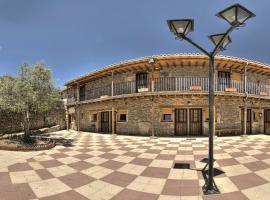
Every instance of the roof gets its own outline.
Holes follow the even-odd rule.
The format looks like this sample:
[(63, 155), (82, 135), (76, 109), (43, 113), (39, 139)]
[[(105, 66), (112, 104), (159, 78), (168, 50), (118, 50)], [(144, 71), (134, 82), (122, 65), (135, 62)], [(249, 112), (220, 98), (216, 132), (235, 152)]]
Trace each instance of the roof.
[[(111, 64), (103, 67), (97, 70), (90, 72), (86, 74), (73, 79), (65, 83), (65, 87), (66, 86), (79, 82), (83, 79), (89, 78), (90, 79), (94, 76), (105, 71), (112, 71), (117, 68), (120, 68), (126, 66), (143, 62), (148, 62), (148, 58), (153, 58), (158, 61), (160, 60), (181, 59), (201, 59), (208, 60), (208, 57), (202, 54), (190, 53), (188, 54), (163, 54), (159, 55), (147, 56), (129, 60), (125, 60), (118, 63)], [(258, 62), (258, 61), (235, 57), (233, 56), (226, 56), (220, 55), (215, 57), (215, 60), (222, 60), (241, 63), (249, 63), (249, 65), (253, 65), (253, 66), (270, 70), (270, 65), (265, 63)]]

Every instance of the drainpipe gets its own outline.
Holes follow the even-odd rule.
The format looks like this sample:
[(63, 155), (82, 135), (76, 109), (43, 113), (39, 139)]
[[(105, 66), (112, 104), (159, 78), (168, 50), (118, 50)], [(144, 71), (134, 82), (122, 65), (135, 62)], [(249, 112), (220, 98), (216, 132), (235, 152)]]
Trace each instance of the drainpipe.
[(244, 111), (243, 122), (244, 120), (243, 127), (243, 136), (246, 136), (247, 132), (247, 101), (248, 97), (247, 86), (247, 68), (249, 63), (247, 62), (244, 68), (244, 91), (245, 95), (244, 100)]

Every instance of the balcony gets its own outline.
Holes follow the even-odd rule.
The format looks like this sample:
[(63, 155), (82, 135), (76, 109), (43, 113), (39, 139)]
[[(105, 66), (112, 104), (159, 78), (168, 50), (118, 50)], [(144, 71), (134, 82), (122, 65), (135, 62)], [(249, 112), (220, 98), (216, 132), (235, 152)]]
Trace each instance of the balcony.
[[(208, 91), (209, 81), (208, 77), (163, 77), (161, 78), (153, 79), (153, 82), (151, 79), (140, 81), (116, 82), (118, 83), (104, 85), (86, 90), (84, 95), (81, 95), (81, 101), (91, 100), (96, 99), (106, 99), (115, 96), (132, 94), (141, 93), (157, 93), (168, 92), (191, 93), (207, 93)], [(244, 81), (233, 80), (233, 79), (219, 78), (215, 80), (215, 92), (220, 93), (226, 93), (245, 94), (245, 88)], [(246, 90), (248, 94), (253, 95), (264, 97), (270, 97), (270, 86), (253, 82), (247, 82), (246, 86)], [(68, 97), (68, 103), (70, 104), (75, 103), (76, 99), (75, 97)]]

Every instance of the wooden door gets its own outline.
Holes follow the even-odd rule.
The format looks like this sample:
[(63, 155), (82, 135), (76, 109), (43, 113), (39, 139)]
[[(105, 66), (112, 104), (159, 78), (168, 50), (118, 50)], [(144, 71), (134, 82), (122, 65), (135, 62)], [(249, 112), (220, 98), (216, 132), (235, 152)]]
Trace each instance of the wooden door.
[(192, 136), (198, 136), (202, 135), (202, 109), (200, 108), (193, 108), (188, 111), (190, 111), (189, 114), (189, 135)]
[(270, 109), (266, 109), (264, 112), (264, 133), (266, 134), (270, 134)]
[(178, 136), (187, 136), (188, 134), (188, 128), (187, 113), (187, 109), (175, 109), (175, 135)]
[(106, 112), (101, 112), (101, 132), (104, 133), (110, 133), (112, 129), (112, 125), (111, 121), (112, 117), (112, 112), (110, 111), (104, 111)]

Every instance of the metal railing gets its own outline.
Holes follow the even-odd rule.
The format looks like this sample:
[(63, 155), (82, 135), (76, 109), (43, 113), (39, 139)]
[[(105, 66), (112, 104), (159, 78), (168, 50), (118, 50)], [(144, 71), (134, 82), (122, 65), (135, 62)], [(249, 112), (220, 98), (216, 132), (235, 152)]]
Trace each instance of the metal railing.
[[(102, 98), (106, 98), (112, 95), (112, 88), (113, 88), (113, 96), (121, 95), (139, 93), (170, 91), (188, 92), (192, 93), (201, 92), (208, 92), (209, 81), (208, 77), (194, 77), (186, 76), (184, 77), (164, 77), (152, 79), (137, 81), (115, 82), (113, 85), (109, 84), (97, 87), (90, 88), (85, 91), (85, 100), (88, 100)], [(242, 94), (245, 93), (245, 88), (244, 81), (222, 78), (217, 78), (215, 81), (215, 92), (227, 92), (238, 93)], [(270, 96), (270, 86), (268, 85), (248, 81), (246, 85), (246, 92), (251, 95)], [(68, 103), (76, 102), (76, 97), (68, 99)]]

